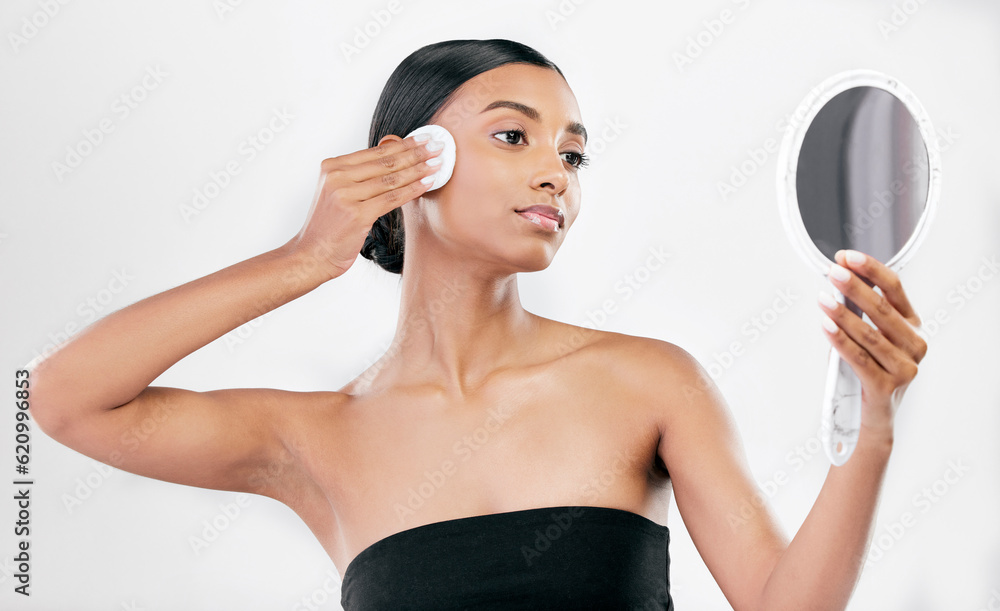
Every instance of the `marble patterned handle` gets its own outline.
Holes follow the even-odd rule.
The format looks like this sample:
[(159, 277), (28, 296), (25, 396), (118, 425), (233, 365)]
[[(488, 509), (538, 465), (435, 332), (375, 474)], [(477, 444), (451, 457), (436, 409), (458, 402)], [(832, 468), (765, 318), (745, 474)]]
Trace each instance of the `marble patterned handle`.
[[(860, 431), (862, 404), (862, 390), (861, 381), (847, 362), (843, 360), (835, 348), (831, 346), (822, 414), (821, 434), (824, 450), (833, 465), (838, 466), (845, 464), (852, 454), (857, 443)], [(835, 290), (835, 298), (864, 320), (864, 315), (860, 308)]]

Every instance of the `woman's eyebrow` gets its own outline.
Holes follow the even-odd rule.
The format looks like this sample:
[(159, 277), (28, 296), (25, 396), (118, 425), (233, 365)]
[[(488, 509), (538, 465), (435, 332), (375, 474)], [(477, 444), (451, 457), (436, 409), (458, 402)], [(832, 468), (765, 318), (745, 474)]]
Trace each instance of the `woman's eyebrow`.
[[(540, 113), (534, 108), (518, 102), (506, 100), (496, 100), (487, 105), (479, 114), (498, 108), (508, 108), (520, 112), (534, 121), (538, 122), (542, 119)], [(582, 136), (586, 145), (588, 136), (585, 127), (579, 122), (572, 121), (567, 124), (566, 129), (569, 133)]]

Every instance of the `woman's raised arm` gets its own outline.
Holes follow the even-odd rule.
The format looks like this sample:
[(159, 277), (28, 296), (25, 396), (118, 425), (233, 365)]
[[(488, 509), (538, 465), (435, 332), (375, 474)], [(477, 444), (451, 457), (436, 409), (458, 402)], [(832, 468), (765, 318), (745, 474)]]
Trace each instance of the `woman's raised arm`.
[[(294, 393), (265, 389), (232, 389), (202, 393), (148, 385), (178, 360), (243, 324), (305, 294), (346, 271), (356, 259), (369, 229), (379, 216), (427, 191), (421, 180), (436, 169), (421, 162), (435, 154), (411, 139), (390, 139), (379, 146), (322, 161), (318, 191), (301, 232), (280, 247), (130, 305), (94, 322), (41, 362), (33, 364), (30, 411), (39, 426), (54, 439), (90, 457), (134, 473), (173, 482), (217, 489), (252, 491), (251, 473), (287, 455), (282, 438), (283, 407)], [(308, 393), (322, 400), (334, 400), (336, 393)]]

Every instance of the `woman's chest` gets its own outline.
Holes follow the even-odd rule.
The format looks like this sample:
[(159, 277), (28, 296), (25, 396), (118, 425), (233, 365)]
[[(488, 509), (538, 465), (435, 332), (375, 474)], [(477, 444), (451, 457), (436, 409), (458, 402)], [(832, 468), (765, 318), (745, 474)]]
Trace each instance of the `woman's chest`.
[[(664, 477), (655, 466), (659, 432), (655, 419), (642, 406), (624, 402), (613, 389), (582, 382), (571, 387), (544, 379), (522, 379), (455, 402), (430, 392), (390, 393), (350, 403), (333, 418), (313, 422), (301, 431), (300, 465), (323, 494), (315, 503), (327, 503), (325, 510), (335, 515), (337, 540), (323, 542), (332, 555), (349, 558), (371, 543), (401, 530), (448, 519), (536, 507), (579, 505), (622, 508), (661, 521), (665, 519)], [(313, 507), (299, 515), (324, 515), (321, 509)]]

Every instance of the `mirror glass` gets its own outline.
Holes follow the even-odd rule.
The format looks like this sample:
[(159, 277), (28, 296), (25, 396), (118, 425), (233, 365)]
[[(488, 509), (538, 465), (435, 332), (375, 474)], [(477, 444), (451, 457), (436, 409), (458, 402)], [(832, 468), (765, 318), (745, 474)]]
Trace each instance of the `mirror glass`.
[(841, 92), (827, 102), (811, 122), (805, 134), (798, 158), (795, 187), (802, 221), (811, 240), (824, 256), (832, 261), (837, 250), (850, 248), (866, 253), (883, 262), (889, 261), (912, 236), (927, 204), (929, 177), (929, 157), (918, 124), (901, 100), (887, 91), (873, 86), (860, 86)]

